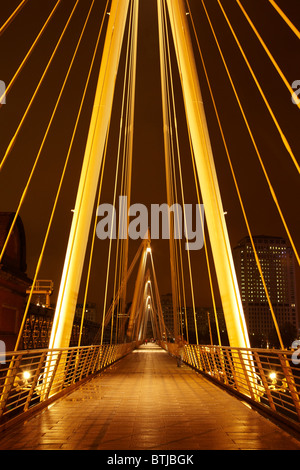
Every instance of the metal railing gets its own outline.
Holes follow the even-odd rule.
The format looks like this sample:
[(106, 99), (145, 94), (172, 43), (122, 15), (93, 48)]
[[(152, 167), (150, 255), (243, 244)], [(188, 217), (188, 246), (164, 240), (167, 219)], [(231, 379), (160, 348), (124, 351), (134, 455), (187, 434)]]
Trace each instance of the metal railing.
[(0, 364), (0, 427), (5, 428), (10, 421), (15, 421), (36, 410), (48, 404), (63, 394), (70, 391), (85, 379), (90, 378), (96, 373), (103, 370), (130, 352), (136, 347), (136, 342), (116, 345), (99, 345), (50, 350), (45, 349), (39, 350), (28, 350), (6, 353), (5, 364)]
[[(300, 432), (300, 366), (297, 351), (262, 349), (246, 349), (227, 347), (192, 345), (188, 344), (184, 347), (182, 358), (185, 363), (250, 403), (274, 416), (278, 420), (290, 425)], [(139, 344), (133, 343), (113, 345), (100, 345), (51, 350), (46, 349), (6, 353), (6, 363), (0, 365), (0, 429), (36, 410), (47, 405), (65, 393), (70, 391), (83, 381), (90, 378), (133, 350)], [(172, 355), (178, 357), (177, 344), (160, 342), (160, 346), (165, 349)]]
[[(182, 355), (183, 361), (230, 391), (238, 394), (242, 398), (286, 424), (291, 426), (300, 432), (300, 366), (298, 356), (299, 351), (264, 349), (247, 349), (227, 347), (194, 345), (185, 345)], [(161, 343), (162, 347), (168, 351), (171, 355), (178, 356), (176, 344)]]

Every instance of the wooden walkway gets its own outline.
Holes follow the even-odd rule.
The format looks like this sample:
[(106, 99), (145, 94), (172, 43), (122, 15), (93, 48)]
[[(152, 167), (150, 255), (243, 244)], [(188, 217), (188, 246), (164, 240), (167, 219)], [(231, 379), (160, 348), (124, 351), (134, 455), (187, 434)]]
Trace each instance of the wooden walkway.
[(186, 366), (178, 368), (175, 360), (162, 350), (151, 344), (142, 347), (117, 363), (100, 375), (83, 385), (71, 394), (59, 400), (42, 412), (21, 425), (10, 429), (0, 435), (0, 450), (15, 450), (20, 449), (29, 450), (175, 450), (230, 450), (265, 449), (300, 450), (300, 442), (239, 400), (216, 386)]

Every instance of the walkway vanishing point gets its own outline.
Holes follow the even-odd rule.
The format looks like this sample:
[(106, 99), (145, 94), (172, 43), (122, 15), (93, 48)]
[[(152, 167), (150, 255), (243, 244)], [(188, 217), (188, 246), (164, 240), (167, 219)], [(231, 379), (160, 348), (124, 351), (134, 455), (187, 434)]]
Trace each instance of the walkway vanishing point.
[(26, 422), (4, 432), (0, 437), (0, 450), (180, 450), (300, 450), (300, 441), (238, 399), (220, 388), (187, 366), (177, 367), (176, 360), (153, 343), (142, 346), (70, 394), (62, 398)]

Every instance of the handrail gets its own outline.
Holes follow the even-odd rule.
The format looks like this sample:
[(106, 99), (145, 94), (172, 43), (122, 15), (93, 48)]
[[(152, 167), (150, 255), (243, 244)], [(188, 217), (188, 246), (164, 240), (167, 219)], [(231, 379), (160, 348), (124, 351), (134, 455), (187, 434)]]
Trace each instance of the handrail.
[[(300, 362), (297, 351), (266, 349), (252, 349), (187, 344), (182, 351), (182, 360), (188, 365), (249, 403), (300, 432)], [(114, 345), (96, 345), (55, 349), (26, 350), (6, 353), (6, 363), (0, 365), (0, 430), (16, 420), (25, 418), (29, 413), (48, 405), (52, 401), (90, 378), (133, 350), (138, 344), (134, 342)], [(178, 348), (175, 343), (158, 342), (159, 345), (173, 356), (179, 356)], [(251, 368), (248, 367), (251, 360)]]
[(10, 422), (25, 416), (35, 409), (39, 409), (70, 390), (95, 374), (103, 370), (130, 352), (136, 347), (136, 342), (113, 345), (98, 345), (53, 349), (37, 349), (12, 352), (7, 352), (5, 364), (0, 364), (0, 428), (5, 429)]
[[(300, 361), (298, 357), (300, 351), (251, 348), (251, 349), (221, 346), (193, 345), (189, 344), (184, 347), (182, 358), (185, 363), (214, 381), (228, 390), (237, 394), (250, 404), (276, 419), (300, 432)], [(167, 343), (161, 342), (160, 345), (172, 355), (178, 357), (177, 345), (173, 343)], [(251, 369), (246, 367), (250, 357), (251, 363)], [(247, 380), (245, 385), (245, 370)]]

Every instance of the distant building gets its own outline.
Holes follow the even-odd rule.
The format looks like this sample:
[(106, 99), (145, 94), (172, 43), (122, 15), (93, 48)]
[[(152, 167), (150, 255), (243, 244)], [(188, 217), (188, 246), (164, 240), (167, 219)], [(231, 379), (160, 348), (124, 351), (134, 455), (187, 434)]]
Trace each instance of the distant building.
[[(85, 308), (84, 316), (84, 320), (87, 321), (96, 322), (97, 320), (97, 311), (96, 304), (94, 303), (86, 303)], [(75, 319), (81, 319), (83, 310), (83, 304), (77, 304), (75, 314)]]
[[(296, 291), (295, 268), (295, 263), (293, 251), (284, 238), (268, 236), (255, 236), (253, 239), (262, 270), (263, 275), (274, 312), (279, 326), (289, 323), (295, 327), (298, 332), (298, 321)], [(245, 316), (248, 327), (249, 335), (263, 335), (267, 340), (274, 326), (267, 298), (261, 277), (258, 270), (250, 239), (248, 236), (240, 241), (238, 245), (233, 251), (236, 269)]]
[(161, 304), (164, 321), (166, 329), (167, 337), (170, 338), (170, 337), (174, 337), (174, 323), (173, 308), (172, 295), (173, 294), (169, 293), (161, 296)]
[[(26, 244), (24, 227), (21, 218), (17, 217), (15, 224), (10, 237), (0, 265), (0, 340), (4, 341), (7, 351), (14, 350), (16, 341), (22, 321), (27, 299), (26, 291), (32, 282), (27, 276), (26, 272), (27, 268), (26, 261)], [(14, 213), (0, 212), (0, 252), (2, 250), (15, 215)]]

